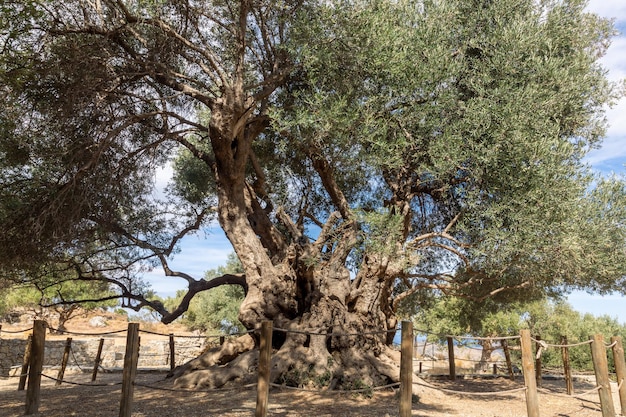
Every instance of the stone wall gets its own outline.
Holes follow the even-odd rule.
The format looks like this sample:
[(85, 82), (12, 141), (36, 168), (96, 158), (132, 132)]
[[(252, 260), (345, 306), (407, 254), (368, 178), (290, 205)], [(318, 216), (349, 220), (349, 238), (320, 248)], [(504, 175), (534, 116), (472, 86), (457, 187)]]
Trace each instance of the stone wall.
[[(144, 339), (140, 341), (139, 368), (170, 369), (170, 358), (169, 337)], [(1, 337), (0, 342), (0, 378), (19, 374), (27, 342), (25, 338), (11, 338)], [(71, 351), (68, 362), (68, 369), (73, 369), (92, 372), (100, 341), (98, 338), (85, 338), (74, 337), (71, 344)], [(104, 341), (101, 359), (101, 367), (107, 370), (118, 370), (123, 368), (123, 363), (126, 341), (125, 337), (103, 337)], [(180, 365), (198, 356), (205, 348), (206, 339), (202, 338), (175, 337), (175, 365)], [(61, 338), (47, 338), (45, 343), (44, 360), (44, 367), (57, 367), (61, 365), (67, 339)]]

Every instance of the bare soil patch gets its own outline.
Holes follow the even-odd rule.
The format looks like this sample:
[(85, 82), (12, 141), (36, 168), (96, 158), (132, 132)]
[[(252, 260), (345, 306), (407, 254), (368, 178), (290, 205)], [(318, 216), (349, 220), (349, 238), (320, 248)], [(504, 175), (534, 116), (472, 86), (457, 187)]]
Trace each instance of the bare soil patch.
[[(134, 398), (133, 417), (173, 417), (178, 416), (195, 417), (217, 416), (234, 417), (255, 415), (256, 391), (254, 387), (207, 391), (183, 391), (173, 390), (171, 381), (165, 379), (165, 373), (143, 373), (138, 375)], [(494, 395), (479, 395), (475, 393), (499, 392), (522, 387), (521, 377), (516, 382), (503, 378), (448, 381), (442, 380), (426, 382), (436, 388), (426, 388), (422, 385), (418, 401), (414, 402), (412, 416), (431, 417), (465, 416), (472, 417), (526, 417), (526, 404), (523, 392)], [(270, 397), (269, 416), (291, 417), (398, 416), (398, 396), (395, 390), (375, 391), (370, 398), (359, 395), (343, 393), (327, 393), (295, 391), (282, 388), (271, 388)], [(40, 412), (36, 417), (63, 417), (68, 416), (105, 417), (118, 416), (121, 393), (121, 373), (102, 374), (94, 384), (90, 383), (90, 374), (66, 375), (66, 380), (86, 385), (74, 385), (65, 383), (58, 387), (54, 385), (54, 381), (44, 378), (42, 384)], [(597, 392), (573, 397), (565, 396), (563, 381), (544, 381), (544, 390), (539, 394), (542, 417), (602, 417)], [(0, 380), (0, 416), (15, 417), (24, 415), (25, 391), (17, 392), (17, 378), (5, 378)], [(594, 387), (589, 383), (578, 382), (574, 388), (580, 393)], [(616, 413), (620, 410), (616, 394), (614, 394)], [(459, 391), (465, 394), (456, 394), (445, 392), (440, 389)]]
[[(436, 379), (425, 381), (416, 378), (415, 392), (419, 392), (413, 405), (412, 417), (523, 417), (527, 415), (524, 391), (508, 393), (503, 392), (523, 387), (523, 378), (519, 377), (514, 381), (501, 377), (490, 379), (485, 378), (448, 380)], [(133, 403), (133, 417), (200, 417), (215, 416), (234, 417), (255, 415), (256, 389), (237, 387), (222, 390), (200, 391), (173, 390), (172, 380), (166, 379), (164, 371), (138, 374)], [(371, 397), (349, 393), (296, 391), (284, 388), (271, 388), (268, 415), (278, 417), (389, 417), (398, 415), (398, 391), (391, 389), (374, 391)], [(91, 384), (91, 375), (83, 373), (65, 374), (65, 383), (55, 387), (55, 381), (46, 378), (42, 379), (41, 403), (37, 417), (114, 417), (119, 415), (122, 373), (100, 373), (96, 382)], [(543, 388), (539, 395), (542, 417), (602, 417), (597, 391), (581, 394), (595, 387), (592, 381), (575, 381), (575, 397), (566, 396), (564, 381), (543, 381)], [(18, 378), (0, 378), (0, 417), (24, 416), (26, 391), (17, 391)], [(89, 318), (75, 319), (67, 326), (69, 331), (89, 333), (126, 329), (127, 322), (110, 315), (106, 329), (95, 329), (88, 324)], [(182, 326), (174, 328), (156, 323), (149, 329), (142, 323), (141, 328), (159, 333), (189, 334)], [(620, 411), (616, 384), (612, 384), (616, 414)], [(27, 327), (24, 323), (11, 326), (3, 325), (3, 331)], [(57, 370), (44, 370), (45, 375), (56, 376)], [(12, 337), (26, 337), (27, 332)], [(47, 338), (65, 337), (48, 335)], [(151, 334), (141, 334), (147, 338)]]

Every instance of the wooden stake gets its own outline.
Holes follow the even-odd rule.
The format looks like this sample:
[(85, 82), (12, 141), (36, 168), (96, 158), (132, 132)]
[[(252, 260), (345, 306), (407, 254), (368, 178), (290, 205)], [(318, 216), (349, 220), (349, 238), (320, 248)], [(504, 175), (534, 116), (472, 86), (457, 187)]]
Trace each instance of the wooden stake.
[(258, 373), (256, 410), (255, 417), (266, 417), (268, 407), (271, 359), (273, 325), (271, 321), (263, 321), (261, 326), (260, 339)]
[(412, 393), (413, 381), (412, 377), (413, 373), (413, 324), (409, 321), (402, 321), (401, 357), (400, 376), (400, 393), (399, 416), (402, 417), (410, 417), (412, 413)]
[(603, 336), (599, 334), (589, 337), (592, 339), (591, 348), (592, 357), (596, 379), (603, 417), (615, 417), (615, 412), (611, 392), (610, 382), (608, 372), (608, 364), (605, 346)]
[(449, 375), (451, 380), (455, 380), (456, 376), (455, 362), (454, 351), (454, 343), (453, 338), (448, 336), (447, 338), (447, 342), (449, 361)]
[(45, 321), (39, 320), (34, 321), (28, 377), (28, 386), (27, 386), (25, 414), (30, 415), (38, 413), (40, 402), (40, 396), (41, 374), (43, 369), (46, 331), (47, 325)]
[(526, 393), (527, 413), (528, 417), (539, 417), (539, 405), (537, 391), (536, 378), (534, 366), (534, 358), (531, 341), (530, 332), (527, 328), (520, 331), (521, 340), (522, 360), (523, 373), (526, 389)]
[(101, 357), (103, 348), (104, 340), (102, 337), (99, 342), (99, 344), (96, 357), (94, 363), (94, 367), (92, 372), (92, 376), (91, 380), (92, 382), (96, 380), (99, 366), (100, 366), (101, 361)]
[(175, 358), (175, 343), (174, 334), (170, 332), (169, 336), (170, 362), (170, 370), (174, 370), (175, 366), (176, 359)]
[(542, 384), (542, 365), (541, 350), (542, 348), (540, 343), (541, 339), (541, 337), (540, 336), (536, 336), (537, 343), (536, 344), (536, 349), (537, 355), (535, 358), (535, 370), (536, 386), (541, 388)]
[(23, 363), (21, 368), (19, 381), (18, 386), (18, 391), (24, 391), (28, 377), (28, 373), (29, 367), (32, 342), (32, 334), (28, 336), (28, 337), (23, 358)]
[(618, 386), (619, 386), (618, 392), (621, 406), (621, 414), (626, 416), (626, 361), (625, 359), (622, 338), (618, 336), (614, 336), (610, 339), (613, 345), (612, 349), (614, 360)]
[(131, 417), (132, 412), (132, 408), (134, 388), (134, 382), (136, 376), (139, 352), (139, 323), (128, 323), (127, 340), (124, 361), (122, 388), (122, 395), (120, 407), (119, 417)]
[(72, 339), (73, 338), (69, 337), (66, 339), (66, 343), (62, 359), (62, 363), (58, 373), (57, 380), (55, 383), (55, 386), (60, 386), (62, 383), (70, 352), (71, 348)]
[(566, 336), (561, 336), (562, 353), (562, 357), (566, 387), (566, 391), (568, 395), (573, 395), (574, 391), (573, 384), (573, 380), (570, 361), (568, 344), (568, 340)]
[(515, 377), (512, 364), (510, 352), (508, 345), (508, 343), (506, 339), (502, 339), (501, 341), (501, 345), (503, 349), (507, 366), (508, 372), (511, 379), (514, 381)]

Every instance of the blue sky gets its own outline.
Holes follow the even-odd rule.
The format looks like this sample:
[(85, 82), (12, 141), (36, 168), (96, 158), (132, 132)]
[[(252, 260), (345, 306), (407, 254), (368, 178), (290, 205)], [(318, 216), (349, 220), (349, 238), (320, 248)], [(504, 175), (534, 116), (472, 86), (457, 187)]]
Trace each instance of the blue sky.
[[(187, 273), (200, 279), (205, 271), (225, 264), (228, 255), (233, 249), (217, 225), (202, 233), (184, 238), (181, 245), (181, 252), (174, 257), (169, 267)], [(588, 156), (586, 161), (596, 169), (606, 174), (614, 173), (626, 175), (626, 99), (621, 99), (615, 106), (607, 110), (607, 116), (610, 126), (601, 148), (593, 151)], [(603, 16), (615, 19), (616, 27), (622, 32), (613, 42), (602, 62), (608, 71), (608, 76), (612, 81), (626, 80), (626, 0), (591, 0), (587, 9)], [(622, 323), (626, 323), (626, 297), (617, 294), (606, 296), (592, 295), (582, 292), (576, 292), (567, 297), (571, 305), (580, 312), (615, 317)], [(151, 283), (153, 289), (162, 296), (173, 296), (176, 290), (185, 288), (185, 281), (174, 278), (166, 278), (159, 268), (144, 275)]]

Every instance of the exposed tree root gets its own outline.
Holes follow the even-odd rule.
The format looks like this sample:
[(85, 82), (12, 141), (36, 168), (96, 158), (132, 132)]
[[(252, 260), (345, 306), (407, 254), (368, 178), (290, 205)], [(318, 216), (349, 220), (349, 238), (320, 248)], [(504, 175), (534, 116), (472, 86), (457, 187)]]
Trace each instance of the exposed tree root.
[[(399, 381), (399, 353), (385, 346), (377, 350), (378, 354), (358, 346), (351, 346), (329, 352), (326, 336), (290, 333), (272, 355), (271, 372), (271, 382), (289, 386), (313, 388), (325, 390), (342, 389), (346, 390), (359, 389), (369, 389)], [(257, 376), (258, 358), (258, 350), (254, 348), (254, 339), (247, 335), (239, 338), (227, 341), (224, 345), (209, 350), (197, 358), (175, 369), (170, 375), (175, 379), (175, 387), (193, 389), (222, 387), (229, 383), (243, 384), (255, 381)]]
[(174, 369), (168, 376), (175, 378), (175, 386), (183, 388), (218, 388), (235, 379), (242, 378), (246, 375), (252, 373), (256, 368), (258, 360), (258, 351), (254, 350), (255, 342), (249, 334), (233, 339), (229, 339), (221, 346), (210, 349), (198, 357)]
[(206, 369), (196, 369), (186, 374), (182, 375), (175, 380), (174, 386), (178, 388), (194, 389), (207, 388), (220, 388), (232, 381), (247, 383), (255, 374), (255, 371), (258, 365), (258, 350), (253, 350), (241, 354), (236, 358), (226, 364), (221, 366), (213, 365)]

